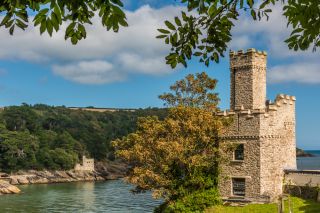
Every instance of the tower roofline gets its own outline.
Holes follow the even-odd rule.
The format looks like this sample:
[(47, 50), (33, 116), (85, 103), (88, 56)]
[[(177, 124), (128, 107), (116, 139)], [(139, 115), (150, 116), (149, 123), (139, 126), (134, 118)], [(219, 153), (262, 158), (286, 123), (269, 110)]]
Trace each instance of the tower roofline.
[(256, 54), (267, 56), (267, 52), (265, 51), (259, 51), (254, 48), (248, 48), (246, 52), (242, 50), (234, 51), (230, 50), (229, 55), (231, 57), (239, 56), (244, 55), (250, 54), (253, 53), (258, 53)]

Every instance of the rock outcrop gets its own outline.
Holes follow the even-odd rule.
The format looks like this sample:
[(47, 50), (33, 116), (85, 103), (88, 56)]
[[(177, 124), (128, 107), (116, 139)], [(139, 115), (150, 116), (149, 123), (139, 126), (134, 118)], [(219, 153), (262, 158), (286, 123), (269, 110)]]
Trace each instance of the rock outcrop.
[(5, 181), (1, 180), (0, 181), (0, 195), (5, 194), (16, 194), (20, 193), (20, 189), (19, 189), (15, 186), (12, 185)]
[(312, 154), (304, 151), (304, 150), (297, 148), (296, 149), (296, 156), (299, 157), (314, 157), (316, 156)]
[(95, 165), (95, 170), (99, 172), (99, 174), (105, 178), (107, 180), (112, 180), (122, 178), (125, 176), (128, 170), (128, 165), (120, 161), (105, 161), (101, 162), (97, 162)]
[(103, 162), (97, 162), (95, 166), (95, 171), (78, 171), (74, 170), (64, 171), (46, 171), (48, 170), (40, 171), (32, 170), (24, 171), (20, 171), (14, 174), (8, 175), (10, 174), (2, 173), (0, 174), (0, 178), (4, 178), (6, 181), (12, 185), (38, 184), (63, 183), (71, 182), (88, 181), (98, 181), (119, 179), (124, 177), (128, 169), (127, 165), (121, 162), (109, 161)]

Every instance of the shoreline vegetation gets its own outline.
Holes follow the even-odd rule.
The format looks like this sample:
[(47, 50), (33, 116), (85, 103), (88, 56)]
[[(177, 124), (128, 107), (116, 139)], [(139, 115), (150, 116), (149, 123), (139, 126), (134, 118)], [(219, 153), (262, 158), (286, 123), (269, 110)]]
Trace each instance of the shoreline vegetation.
[(9, 174), (0, 172), (0, 195), (7, 194), (16, 194), (21, 193), (17, 185), (41, 184), (64, 183), (76, 182), (97, 181), (101, 181), (114, 180), (119, 179), (124, 177), (128, 169), (127, 165), (122, 162), (116, 161), (105, 161), (103, 162), (97, 162), (95, 166), (95, 171), (84, 171), (66, 170), (68, 171), (60, 170), (44, 170), (40, 171), (36, 170), (19, 171), (14, 173)]

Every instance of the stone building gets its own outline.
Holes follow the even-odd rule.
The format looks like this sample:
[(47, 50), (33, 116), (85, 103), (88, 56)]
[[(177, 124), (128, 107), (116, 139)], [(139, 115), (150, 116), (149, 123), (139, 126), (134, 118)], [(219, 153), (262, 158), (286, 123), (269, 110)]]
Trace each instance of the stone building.
[(267, 202), (275, 200), (282, 192), (284, 172), (285, 169), (296, 169), (296, 150), (295, 127), (295, 97), (281, 94), (277, 96), (274, 102), (266, 100), (266, 73), (267, 53), (258, 51), (254, 49), (248, 49), (247, 52), (240, 51), (236, 52), (231, 51), (230, 55), (231, 91), (230, 110), (217, 113), (221, 116), (232, 117), (232, 123), (222, 137), (222, 143), (231, 143), (235, 145), (235, 150), (227, 154), (228, 161), (222, 167), (222, 173), (219, 185), (220, 193), (223, 198), (228, 200), (232, 199), (245, 201), (262, 202)]
[(74, 170), (77, 171), (94, 171), (94, 159), (89, 159), (84, 156), (83, 155), (83, 159), (82, 164), (76, 164)]

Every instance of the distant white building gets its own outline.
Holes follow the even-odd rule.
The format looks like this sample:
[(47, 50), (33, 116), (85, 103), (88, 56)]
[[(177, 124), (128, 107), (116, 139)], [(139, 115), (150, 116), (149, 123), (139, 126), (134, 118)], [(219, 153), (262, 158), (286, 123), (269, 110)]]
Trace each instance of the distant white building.
[(83, 156), (83, 159), (82, 164), (76, 164), (74, 168), (75, 171), (94, 171), (94, 159), (89, 159), (85, 157), (87, 156)]

